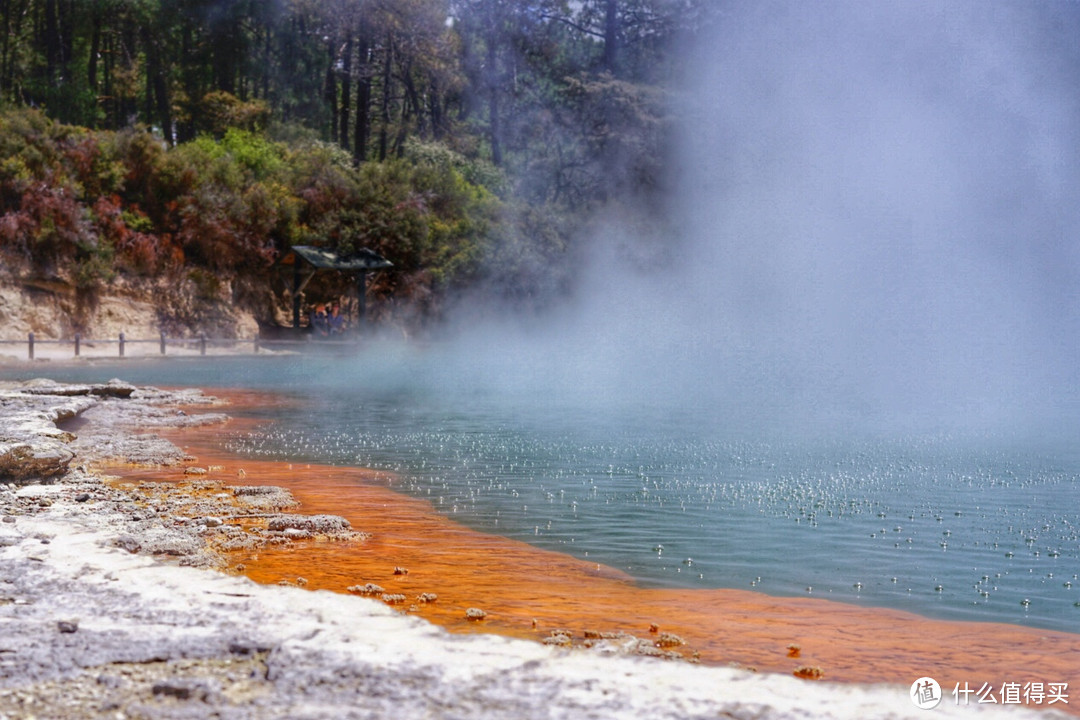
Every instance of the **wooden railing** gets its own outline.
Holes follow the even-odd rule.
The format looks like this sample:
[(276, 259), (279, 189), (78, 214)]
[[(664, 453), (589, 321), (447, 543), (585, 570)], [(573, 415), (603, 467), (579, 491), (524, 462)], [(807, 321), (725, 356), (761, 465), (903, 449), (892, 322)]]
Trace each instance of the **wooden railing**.
[[(65, 345), (71, 347), (74, 357), (81, 357), (84, 349), (115, 345), (117, 349), (106, 356), (125, 358), (129, 346), (136, 344), (158, 344), (159, 355), (166, 355), (169, 347), (183, 347), (189, 350), (197, 350), (199, 355), (206, 356), (208, 348), (250, 346), (255, 354), (267, 349), (314, 349), (318, 348), (335, 349), (349, 349), (358, 347), (361, 337), (352, 332), (343, 336), (323, 337), (309, 334), (285, 336), (278, 338), (261, 338), (257, 336), (250, 339), (226, 338), (209, 338), (205, 334), (194, 337), (169, 337), (163, 332), (156, 338), (129, 338), (122, 332), (114, 339), (93, 339), (83, 338), (77, 333), (70, 339), (39, 339), (31, 331), (25, 340), (0, 340), (0, 345), (25, 345), (28, 359), (35, 360), (35, 348), (45, 345)], [(102, 357), (101, 352), (94, 352), (95, 357)]]
[(78, 332), (71, 339), (37, 339), (34, 332), (29, 332), (26, 340), (0, 340), (0, 345), (26, 345), (28, 359), (35, 359), (35, 347), (43, 345), (67, 345), (73, 347), (73, 356), (78, 357), (82, 354), (83, 346), (92, 347), (106, 346), (114, 343), (117, 347), (116, 357), (125, 357), (128, 346), (135, 344), (158, 344), (160, 354), (165, 355), (169, 346), (183, 346), (190, 349), (197, 349), (200, 355), (206, 355), (208, 347), (227, 345), (233, 346), (251, 344), (255, 353), (259, 352), (261, 344), (259, 337), (249, 340), (230, 338), (208, 338), (205, 334), (192, 338), (170, 338), (163, 331), (158, 338), (144, 339), (127, 338), (122, 331), (116, 339), (92, 339), (82, 338)]
[[(344, 336), (324, 337), (308, 334), (297, 335), (291, 334), (281, 337), (261, 338), (257, 336), (251, 339), (235, 338), (209, 338), (204, 335), (191, 338), (169, 338), (163, 332), (158, 338), (128, 338), (122, 332), (116, 339), (84, 338), (79, 334), (65, 339), (41, 339), (29, 332), (24, 340), (0, 340), (0, 345), (26, 345), (26, 356), (32, 360), (36, 349), (44, 345), (69, 345), (75, 358), (81, 356), (84, 349), (92, 348), (96, 351), (100, 348), (115, 344), (118, 350), (105, 356), (124, 357), (131, 344), (157, 344), (159, 354), (166, 355), (169, 347), (183, 347), (205, 356), (207, 348), (224, 347), (237, 348), (247, 344), (256, 353), (263, 350), (318, 350), (355, 349), (361, 344), (361, 336), (349, 331)], [(102, 353), (95, 352), (94, 357), (103, 357)], [(140, 353), (145, 357), (148, 353)]]

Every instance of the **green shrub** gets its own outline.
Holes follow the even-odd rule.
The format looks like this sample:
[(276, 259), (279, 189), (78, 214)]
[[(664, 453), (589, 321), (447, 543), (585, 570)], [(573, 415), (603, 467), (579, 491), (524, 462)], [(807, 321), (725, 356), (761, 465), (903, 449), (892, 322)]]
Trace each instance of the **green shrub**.
[(445, 297), (480, 282), (491, 282), (506, 295), (537, 296), (561, 276), (550, 271), (566, 248), (562, 221), (548, 210), (513, 205), (503, 173), (487, 162), (471, 159), (438, 143), (407, 142), (404, 158), (353, 166), (350, 155), (335, 145), (303, 139), (292, 145), (272, 140), (250, 127), (225, 126), (219, 138), (207, 134), (172, 148), (150, 131), (134, 128), (115, 133), (95, 132), (56, 123), (34, 110), (0, 112), (0, 250), (26, 258), (38, 273), (58, 273), (82, 289), (93, 289), (123, 273), (146, 276), (175, 271), (182, 285), (194, 288), (201, 304), (220, 302), (220, 282), (239, 280), (233, 287), (269, 286), (271, 264), (294, 243), (322, 245), (347, 253), (366, 246), (393, 261), (395, 272), (381, 276), (379, 293), (396, 292), (404, 304), (416, 303), (409, 318), (437, 312)]

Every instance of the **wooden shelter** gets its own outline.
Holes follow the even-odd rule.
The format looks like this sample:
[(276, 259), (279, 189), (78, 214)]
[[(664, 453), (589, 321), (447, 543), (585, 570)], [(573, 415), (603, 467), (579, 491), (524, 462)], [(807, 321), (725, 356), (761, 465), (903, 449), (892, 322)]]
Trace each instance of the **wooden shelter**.
[(374, 271), (392, 268), (393, 264), (374, 251), (366, 248), (361, 248), (350, 254), (341, 254), (329, 249), (314, 246), (296, 245), (278, 261), (281, 266), (293, 266), (292, 301), (293, 329), (300, 329), (301, 305), (301, 293), (318, 271), (335, 271), (348, 275), (356, 275), (358, 327), (362, 326), (365, 318), (366, 304), (367, 275)]

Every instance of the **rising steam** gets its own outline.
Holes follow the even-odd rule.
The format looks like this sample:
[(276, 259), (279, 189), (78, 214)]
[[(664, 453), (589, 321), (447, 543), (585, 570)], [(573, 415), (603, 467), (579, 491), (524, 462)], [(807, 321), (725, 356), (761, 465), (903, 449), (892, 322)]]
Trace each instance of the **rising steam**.
[(1074, 386), (1078, 303), (1078, 92), (1080, 6), (1064, 3), (750, 2), (728, 4), (696, 50), (682, 95), (679, 156), (671, 159), (681, 179), (670, 206), (678, 237), (664, 238), (663, 261), (642, 269), (615, 249), (633, 243), (634, 229), (614, 221), (599, 238), (574, 303), (557, 314), (543, 333), (473, 333), (466, 344), (481, 355), (479, 374), (500, 380), (502, 390), (544, 398), (653, 399), (737, 423), (741, 415), (796, 425), (822, 422), (936, 425), (1027, 422), (1063, 405)]

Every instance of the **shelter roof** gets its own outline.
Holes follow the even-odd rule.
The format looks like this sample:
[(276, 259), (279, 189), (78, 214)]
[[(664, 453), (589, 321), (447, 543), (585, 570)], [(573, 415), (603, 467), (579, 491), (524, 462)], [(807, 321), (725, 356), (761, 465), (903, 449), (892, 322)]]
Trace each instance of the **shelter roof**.
[(292, 246), (291, 251), (281, 258), (279, 262), (284, 265), (294, 265), (298, 259), (305, 262), (317, 270), (327, 269), (348, 272), (363, 272), (394, 267), (392, 263), (377, 253), (367, 248), (361, 248), (349, 254), (340, 254), (329, 249), (312, 246)]

